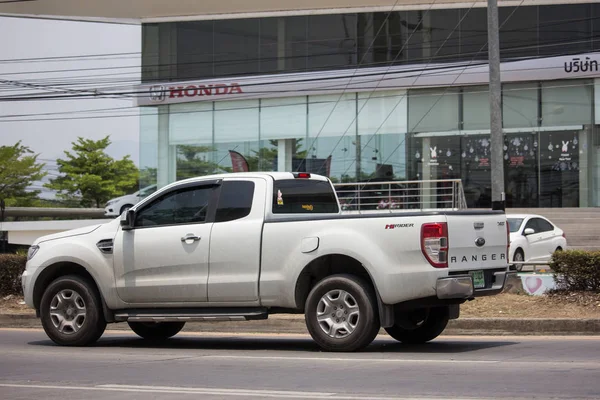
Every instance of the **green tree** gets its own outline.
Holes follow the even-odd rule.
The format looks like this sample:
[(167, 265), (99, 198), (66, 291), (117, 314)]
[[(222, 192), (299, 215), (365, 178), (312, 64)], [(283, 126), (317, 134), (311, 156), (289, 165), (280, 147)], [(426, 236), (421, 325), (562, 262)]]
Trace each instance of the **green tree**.
[(139, 177), (139, 187), (141, 188), (152, 185), (157, 183), (157, 168), (145, 167), (141, 169), (140, 168)]
[(65, 151), (66, 159), (58, 159), (57, 162), (61, 176), (53, 179), (45, 186), (58, 192), (58, 197), (70, 201), (78, 201), (82, 207), (101, 207), (109, 199), (133, 192), (138, 188), (138, 169), (128, 155), (119, 160), (115, 160), (104, 151), (111, 144), (110, 137), (106, 137), (97, 141), (80, 137), (73, 144), (72, 151)]
[(46, 174), (43, 170), (44, 164), (38, 162), (38, 154), (34, 154), (30, 148), (22, 145), (20, 141), (12, 146), (0, 146), (0, 199), (4, 199), (7, 206), (27, 206), (33, 203), (37, 198), (39, 191), (28, 191), (27, 189), (33, 182), (41, 180)]
[(209, 161), (210, 153), (214, 151), (212, 147), (206, 146), (180, 145), (177, 148), (177, 180), (178, 180), (224, 172), (231, 172), (233, 168), (224, 167), (215, 162)]

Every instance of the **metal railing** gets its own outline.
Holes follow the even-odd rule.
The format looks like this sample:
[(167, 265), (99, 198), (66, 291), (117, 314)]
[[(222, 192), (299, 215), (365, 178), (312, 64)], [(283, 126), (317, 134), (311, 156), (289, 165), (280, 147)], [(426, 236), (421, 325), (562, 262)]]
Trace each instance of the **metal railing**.
[(340, 183), (334, 184), (343, 211), (352, 211), (356, 212), (378, 210), (386, 210), (390, 212), (399, 211), (409, 211), (433, 209), (446, 209), (459, 210), (467, 208), (463, 187), (460, 179), (442, 180), (398, 181), (374, 182)]
[(531, 272), (536, 273), (542, 271), (552, 271), (549, 261), (510, 261), (509, 265), (510, 264), (515, 266), (516, 271), (521, 272), (527, 272), (522, 268), (527, 266), (532, 268)]
[(54, 218), (64, 217), (73, 218), (104, 218), (104, 209), (98, 208), (55, 208), (33, 207), (7, 207), (4, 214), (5, 217), (28, 217), (47, 218), (45, 217)]

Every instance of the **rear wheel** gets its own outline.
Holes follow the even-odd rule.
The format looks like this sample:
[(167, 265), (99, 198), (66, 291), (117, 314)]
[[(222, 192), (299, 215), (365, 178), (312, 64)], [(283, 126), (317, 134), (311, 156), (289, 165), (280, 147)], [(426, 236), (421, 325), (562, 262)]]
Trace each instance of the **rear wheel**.
[(57, 344), (71, 346), (85, 346), (96, 342), (102, 335), (106, 327), (106, 322), (103, 315), (100, 296), (94, 284), (79, 276), (71, 275), (58, 278), (49, 285), (43, 294), (40, 304), (40, 312), (42, 325), (48, 337)]
[(342, 351), (346, 352), (359, 350), (369, 345), (374, 339), (380, 329), (380, 325), (375, 294), (371, 286), (361, 278), (352, 275), (340, 274), (325, 278), (316, 284), (309, 294), (305, 306), (305, 319), (308, 330), (315, 342), (323, 349), (327, 351)]
[(447, 326), (449, 319), (449, 307), (434, 307), (436, 308), (416, 310), (405, 315), (400, 318), (397, 317), (395, 325), (391, 327), (385, 328), (386, 332), (393, 338), (401, 342), (409, 344), (421, 344), (432, 340), (439, 336)]
[(128, 324), (133, 331), (142, 338), (149, 340), (165, 340), (177, 334), (183, 329), (185, 322), (128, 322)]

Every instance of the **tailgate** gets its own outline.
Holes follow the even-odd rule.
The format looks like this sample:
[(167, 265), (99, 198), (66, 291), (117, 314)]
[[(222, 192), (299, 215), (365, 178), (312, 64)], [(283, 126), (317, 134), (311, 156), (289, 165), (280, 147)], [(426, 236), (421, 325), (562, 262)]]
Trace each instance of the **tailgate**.
[(496, 268), (507, 268), (507, 222), (505, 213), (489, 212), (477, 212), (475, 213), (459, 213), (447, 215), (448, 233), (448, 266), (450, 270), (459, 271)]

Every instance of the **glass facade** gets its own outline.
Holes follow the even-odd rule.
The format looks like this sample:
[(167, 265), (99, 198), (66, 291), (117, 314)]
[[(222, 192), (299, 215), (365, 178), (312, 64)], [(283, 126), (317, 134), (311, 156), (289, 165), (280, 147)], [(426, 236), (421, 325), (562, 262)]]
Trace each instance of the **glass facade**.
[[(204, 21), (191, 21), (143, 25), (143, 81), (148, 82), (154, 80), (165, 81), (199, 79), (233, 76), (371, 67), (403, 64), (434, 63), (464, 60), (487, 60), (487, 17), (485, 8), (445, 9), (300, 16)], [(518, 58), (582, 53), (600, 49), (600, 3), (532, 6), (499, 7), (501, 56), (504, 60)]]
[[(490, 113), (487, 85), (395, 89), (390, 85), (383, 90), (306, 95), (302, 89), (286, 92), (285, 97), (271, 98), (261, 94), (234, 99), (203, 97), (191, 102), (142, 107), (141, 117), (140, 160), (142, 187), (157, 182), (160, 186), (183, 178), (234, 171), (233, 151), (245, 157), (250, 171), (305, 171), (326, 174), (335, 182), (448, 179), (462, 179), (468, 207), (491, 207)], [(145, 24), (143, 28), (143, 81), (164, 82), (233, 76), (258, 75), (394, 65), (476, 60), (486, 60), (487, 22), (486, 8), (384, 12)], [(502, 96), (506, 198), (508, 207), (600, 207), (600, 115), (600, 76), (596, 78), (503, 83)], [(500, 7), (501, 56), (504, 60), (559, 55), (573, 55), (600, 50), (600, 3), (547, 6)]]
[[(269, 171), (288, 170), (327, 173), (333, 181), (462, 179), (469, 207), (491, 207), (491, 181), (488, 94), (486, 87), (473, 87), (383, 91), (372, 93), (351, 93), (279, 98), (188, 103), (144, 108), (142, 118), (141, 162), (145, 177), (158, 169), (159, 184), (190, 177), (232, 171), (231, 150), (244, 155), (251, 171)], [(503, 102), (505, 138), (504, 157), (507, 203), (508, 207), (564, 207), (597, 206), (597, 157), (600, 147), (598, 130), (593, 121), (594, 82), (590, 80), (534, 82), (503, 85)], [(331, 157), (330, 166), (326, 169), (327, 157)], [(280, 159), (287, 156), (287, 164)]]
[[(509, 83), (503, 86), (504, 164), (507, 207), (566, 207), (599, 206), (593, 193), (599, 190), (595, 176), (600, 173), (594, 161), (600, 148), (598, 129), (593, 120), (594, 103), (593, 98), (594, 84), (592, 80)], [(409, 90), (408, 116), (410, 128), (409, 179), (462, 179), (468, 207), (491, 207), (491, 179), (488, 87), (469, 87), (460, 89)], [(425, 109), (438, 117), (432, 124), (423, 115)], [(434, 113), (439, 104), (444, 104), (442, 113)]]
[[(309, 96), (294, 96), (286, 98), (199, 102), (151, 107), (144, 107), (142, 116), (141, 165), (143, 171), (166, 170), (164, 183), (193, 176), (232, 171), (231, 151), (238, 152), (246, 158), (250, 170), (271, 171), (281, 170), (278, 157), (284, 153), (281, 149), (289, 149), (292, 170), (325, 173), (324, 164), (331, 155), (329, 174), (334, 181), (355, 181), (357, 176), (366, 179), (377, 173), (379, 164), (388, 164), (386, 179), (406, 179), (405, 145), (407, 130), (406, 121), (407, 91), (382, 91), (374, 94), (353, 93)], [(165, 145), (171, 150), (163, 150), (167, 159), (161, 159), (158, 148)]]

